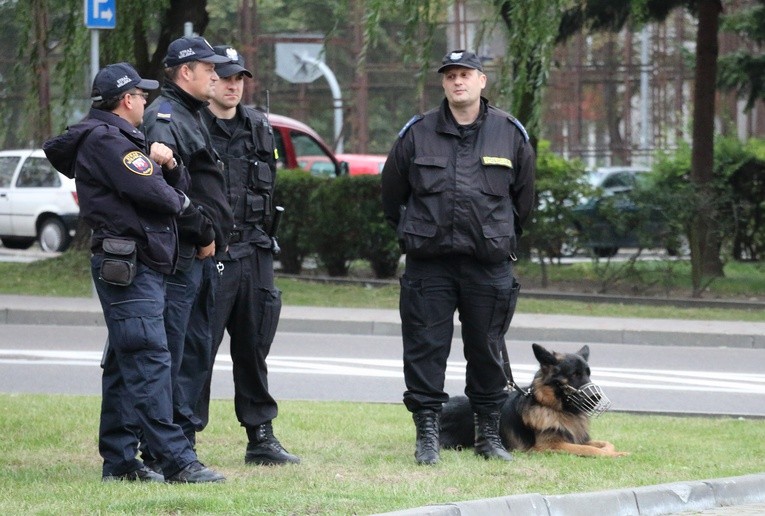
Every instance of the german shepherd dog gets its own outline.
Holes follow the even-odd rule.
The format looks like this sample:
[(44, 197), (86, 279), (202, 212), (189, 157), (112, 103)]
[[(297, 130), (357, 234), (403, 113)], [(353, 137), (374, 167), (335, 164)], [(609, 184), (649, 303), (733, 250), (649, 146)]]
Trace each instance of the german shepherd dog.
[[(523, 392), (509, 391), (501, 409), (500, 426), (500, 435), (507, 450), (564, 452), (582, 456), (595, 456), (616, 457), (626, 455), (630, 452), (618, 452), (610, 442), (591, 440), (589, 436), (589, 416), (598, 414), (608, 409), (610, 403), (597, 386), (590, 382), (589, 347), (585, 345), (578, 352), (565, 354), (552, 352), (537, 344), (532, 344), (534, 354), (540, 365), (531, 385)], [(465, 448), (474, 446), (474, 423), (472, 410), (468, 398), (464, 396), (457, 396), (449, 400), (444, 406), (440, 418), (441, 424), (440, 443), (443, 448)]]

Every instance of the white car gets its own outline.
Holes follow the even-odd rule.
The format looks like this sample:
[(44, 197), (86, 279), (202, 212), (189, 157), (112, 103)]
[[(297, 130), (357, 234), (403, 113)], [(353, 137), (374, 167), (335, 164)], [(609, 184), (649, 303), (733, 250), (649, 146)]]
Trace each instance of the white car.
[(70, 244), (75, 232), (79, 215), (78, 200), (74, 180), (64, 176), (54, 169), (40, 149), (15, 150), (0, 151), (0, 240), (5, 247), (13, 249), (27, 249), (37, 240), (42, 250), (48, 252), (60, 252), (65, 250)]

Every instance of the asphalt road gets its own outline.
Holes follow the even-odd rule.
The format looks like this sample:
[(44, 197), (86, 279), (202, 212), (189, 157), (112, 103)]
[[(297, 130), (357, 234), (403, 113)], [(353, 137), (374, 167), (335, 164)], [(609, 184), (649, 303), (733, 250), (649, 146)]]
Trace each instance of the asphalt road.
[[(711, 414), (765, 417), (765, 370), (765, 349), (703, 348), (667, 345), (660, 346), (596, 343), (590, 344), (593, 381), (601, 386), (612, 401), (614, 410), (667, 413)], [(400, 403), (403, 388), (400, 338), (391, 336), (298, 333), (278, 332), (269, 359), (269, 384), (276, 399), (323, 400)], [(104, 326), (0, 325), (0, 393), (52, 393), (100, 395), (100, 357), (106, 334)], [(537, 367), (529, 341), (509, 341), (509, 351), (515, 379), (521, 385), (528, 383)], [(227, 342), (223, 343), (216, 365), (212, 395), (216, 398), (234, 398)], [(464, 387), (464, 363), (460, 340), (454, 340), (447, 373), (447, 391), (453, 395), (461, 394)], [(550, 349), (566, 352), (579, 350), (581, 343), (538, 341)]]

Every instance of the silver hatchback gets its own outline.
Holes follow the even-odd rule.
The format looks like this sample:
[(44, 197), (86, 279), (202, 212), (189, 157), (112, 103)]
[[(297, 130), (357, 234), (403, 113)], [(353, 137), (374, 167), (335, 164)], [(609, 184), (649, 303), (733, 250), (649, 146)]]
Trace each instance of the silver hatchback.
[(5, 247), (13, 249), (27, 249), (37, 240), (42, 250), (48, 252), (60, 252), (65, 250), (70, 244), (75, 232), (79, 215), (79, 209), (74, 180), (66, 177), (56, 171), (47, 159), (41, 149), (16, 150), (0, 151), (0, 240)]

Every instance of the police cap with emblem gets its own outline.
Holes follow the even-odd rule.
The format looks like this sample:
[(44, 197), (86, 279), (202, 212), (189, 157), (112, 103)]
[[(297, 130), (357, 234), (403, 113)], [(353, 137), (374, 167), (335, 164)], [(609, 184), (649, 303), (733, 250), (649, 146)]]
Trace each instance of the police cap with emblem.
[(226, 63), (216, 64), (215, 71), (220, 78), (226, 78), (241, 73), (252, 79), (252, 73), (244, 67), (244, 58), (233, 47), (226, 45), (221, 45), (213, 47), (216, 54), (227, 57), (230, 61)]
[(99, 71), (93, 81), (92, 94), (91, 100), (95, 102), (116, 98), (122, 93), (134, 88), (139, 88), (143, 90), (156, 90), (159, 86), (158, 81), (141, 78), (135, 69), (129, 63), (121, 62), (122, 63), (111, 64), (106, 66)]
[(211, 45), (202, 37), (198, 36), (196, 37), (184, 37), (174, 40), (168, 47), (167, 54), (164, 59), (164, 66), (168, 68), (174, 67), (192, 61), (198, 61), (217, 64), (229, 62), (230, 58), (216, 54)]
[(476, 54), (472, 52), (464, 50), (456, 50), (446, 54), (442, 60), (442, 64), (436, 72), (441, 73), (447, 68), (451, 66), (456, 66), (474, 69), (482, 72), (482, 65), (480, 60)]

